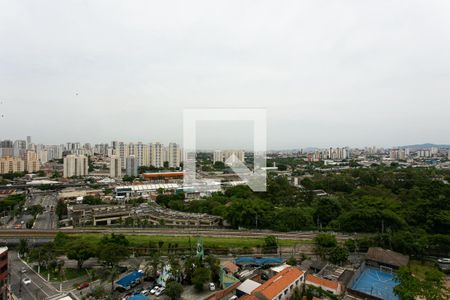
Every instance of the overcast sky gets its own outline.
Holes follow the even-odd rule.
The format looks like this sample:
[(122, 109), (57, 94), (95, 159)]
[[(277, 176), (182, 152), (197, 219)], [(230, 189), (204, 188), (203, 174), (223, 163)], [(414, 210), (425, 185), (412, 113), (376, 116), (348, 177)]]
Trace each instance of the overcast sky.
[[(0, 139), (33, 137), (34, 142), (46, 143), (81, 142), (108, 142), (112, 140), (182, 142), (182, 113), (184, 108), (227, 107), (245, 107), (268, 108), (268, 148), (295, 148), (311, 146), (359, 146), (368, 145), (391, 146), (425, 142), (450, 143), (450, 1), (330, 1), (228, 1), (44, 1), (0, 0), (0, 115)], [(251, 141), (252, 125), (245, 123), (240, 130), (232, 126), (227, 130), (217, 126), (199, 126), (206, 139), (198, 142), (200, 147), (217, 148), (234, 140), (238, 147), (247, 147), (246, 141)]]

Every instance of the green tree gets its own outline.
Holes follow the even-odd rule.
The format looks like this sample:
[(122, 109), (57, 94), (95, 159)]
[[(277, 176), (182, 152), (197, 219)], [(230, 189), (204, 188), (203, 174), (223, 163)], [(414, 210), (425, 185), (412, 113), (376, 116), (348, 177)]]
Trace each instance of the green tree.
[(159, 269), (161, 262), (161, 260), (159, 254), (156, 252), (154, 252), (151, 257), (150, 260), (150, 261), (146, 266), (145, 271), (150, 277), (155, 278), (157, 277), (157, 273)]
[(38, 214), (42, 214), (45, 208), (40, 205), (34, 205), (29, 207), (28, 206), (27, 213), (31, 215), (35, 218)]
[(18, 252), (21, 257), (27, 256), (25, 255), (28, 254), (29, 250), (29, 246), (28, 241), (27, 239), (20, 239), (19, 242)]
[(347, 261), (349, 254), (347, 249), (338, 245), (330, 250), (328, 258), (330, 262), (334, 263), (332, 264), (337, 264), (339, 265)]
[(92, 205), (99, 205), (103, 204), (102, 200), (100, 198), (88, 195), (88, 196), (83, 197), (83, 204)]
[(208, 269), (203, 267), (199, 267), (195, 269), (195, 270), (192, 277), (192, 283), (193, 283), (196, 290), (200, 292), (201, 291), (203, 291), (204, 287), (205, 284), (210, 281), (211, 275), (211, 271)]
[(55, 210), (56, 215), (57, 215), (59, 220), (60, 220), (64, 217), (63, 216), (67, 215), (68, 211), (67, 210), (67, 204), (61, 199), (59, 200), (58, 201)]
[(108, 244), (101, 244), (99, 247), (98, 254), (97, 254), (100, 261), (102, 262), (107, 266), (112, 267), (117, 266), (119, 262), (125, 259), (129, 256), (129, 253), (128, 248), (122, 245), (118, 244), (110, 243), (106, 243)]
[(90, 258), (95, 256), (96, 253), (94, 248), (88, 244), (87, 244), (81, 240), (75, 240), (73, 241), (67, 245), (67, 257), (70, 259), (76, 260), (78, 268), (80, 269), (83, 267), (83, 263)]
[(288, 265), (295, 266), (297, 265), (297, 261), (295, 257), (293, 256), (291, 256), (286, 262)]
[(322, 258), (326, 258), (330, 251), (337, 246), (337, 241), (335, 236), (331, 234), (319, 234), (313, 239), (314, 245), (314, 250), (315, 254), (320, 256)]
[(401, 267), (396, 273), (396, 277), (399, 284), (394, 289), (394, 293), (399, 296), (400, 296), (402, 300), (415, 300), (421, 293), (421, 284), (419, 280), (415, 277), (412, 274), (406, 267)]
[(268, 253), (277, 252), (278, 248), (278, 244), (277, 240), (275, 236), (266, 236), (264, 240), (264, 251)]
[(175, 300), (180, 299), (181, 295), (183, 291), (183, 286), (179, 283), (175, 281), (170, 281), (172, 282), (168, 282), (166, 286), (166, 294), (171, 300)]
[(211, 272), (211, 278), (213, 282), (218, 283), (219, 283), (220, 279), (220, 271), (221, 269), (220, 264), (220, 260), (216, 257), (213, 255), (209, 255), (205, 257), (205, 261), (208, 265), (209, 269)]

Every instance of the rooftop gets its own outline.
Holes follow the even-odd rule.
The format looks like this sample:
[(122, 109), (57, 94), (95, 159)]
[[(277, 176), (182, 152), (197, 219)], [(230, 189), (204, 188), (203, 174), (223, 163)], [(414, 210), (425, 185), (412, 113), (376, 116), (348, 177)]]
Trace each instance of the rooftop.
[(370, 247), (366, 256), (366, 260), (370, 260), (378, 262), (382, 264), (384, 264), (396, 267), (400, 267), (405, 266), (407, 265), (409, 261), (409, 257), (394, 251), (385, 249), (378, 247)]
[(237, 289), (248, 295), (250, 294), (261, 285), (261, 284), (257, 282), (250, 279), (248, 279), (244, 281)]
[(309, 283), (307, 282), (314, 284), (331, 289), (335, 290), (337, 291), (339, 286), (338, 282), (333, 281), (322, 278), (312, 275), (307, 275), (306, 280), (307, 285)]
[(270, 279), (253, 291), (253, 294), (257, 293), (263, 296), (268, 299), (272, 299), (279, 294), (297, 279), (304, 274), (299, 268), (293, 267), (285, 269)]

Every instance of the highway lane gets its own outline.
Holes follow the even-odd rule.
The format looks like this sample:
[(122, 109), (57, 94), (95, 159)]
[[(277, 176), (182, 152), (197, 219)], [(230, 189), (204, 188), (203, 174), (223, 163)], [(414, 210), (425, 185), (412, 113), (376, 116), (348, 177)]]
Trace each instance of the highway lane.
[[(11, 287), (13, 291), (16, 295), (21, 295), (21, 299), (27, 300), (30, 299), (36, 300), (45, 299), (52, 296), (59, 294), (59, 292), (50, 284), (37, 275), (38, 274), (31, 269), (18, 258), (17, 252), (13, 251), (8, 252), (10, 262), (9, 263), (11, 283)], [(25, 278), (29, 278), (32, 282), (30, 284), (26, 285), (20, 282)], [(22, 268), (26, 270), (26, 273), (21, 273)]]
[(32, 193), (33, 203), (35, 203), (31, 205), (41, 205), (44, 209), (44, 213), (37, 215), (33, 228), (36, 229), (52, 229), (56, 228), (56, 218), (54, 212), (54, 208), (57, 202), (57, 193), (36, 194)]

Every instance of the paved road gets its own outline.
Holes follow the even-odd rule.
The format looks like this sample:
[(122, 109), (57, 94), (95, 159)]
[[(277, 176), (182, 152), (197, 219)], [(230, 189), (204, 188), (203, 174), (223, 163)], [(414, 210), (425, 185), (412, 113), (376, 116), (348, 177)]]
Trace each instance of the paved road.
[[(34, 300), (45, 299), (52, 296), (59, 294), (59, 293), (52, 285), (48, 283), (40, 277), (17, 257), (17, 252), (13, 251), (9, 251), (8, 255), (10, 260), (9, 265), (11, 277), (11, 287), (13, 291), (17, 296), (21, 295), (21, 299), (28, 300)], [(21, 278), (30, 278), (32, 282), (29, 285), (21, 284)], [(26, 269), (27, 271), (21, 275), (21, 269)]]
[(56, 229), (56, 217), (54, 213), (54, 209), (57, 203), (57, 193), (51, 193), (49, 194), (33, 194), (33, 198), (34, 198), (33, 202), (40, 205), (44, 208), (44, 213), (37, 215), (33, 228), (36, 229)]
[(33, 228), (36, 229), (56, 229), (56, 219), (53, 210), (56, 205), (57, 201), (57, 193), (53, 192), (48, 192), (44, 193), (40, 192), (35, 192), (32, 190), (28, 196), (25, 203), (25, 207), (31, 207), (29, 206), (39, 205), (43, 207), (44, 209), (43, 213), (36, 216), (36, 220), (35, 220)]

